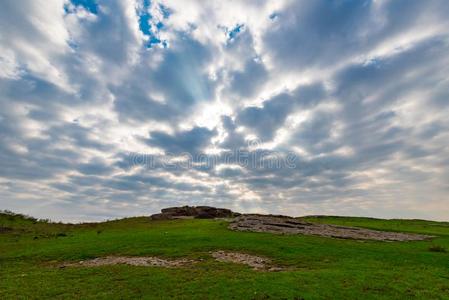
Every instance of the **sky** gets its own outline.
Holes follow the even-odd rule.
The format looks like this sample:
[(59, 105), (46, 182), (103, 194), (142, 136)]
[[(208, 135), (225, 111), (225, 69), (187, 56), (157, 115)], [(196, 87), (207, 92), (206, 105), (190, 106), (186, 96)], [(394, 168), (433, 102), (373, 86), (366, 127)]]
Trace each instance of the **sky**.
[(155, 213), (164, 207), (183, 205), (207, 205), (230, 208), (235, 211), (294, 215), (320, 214), (449, 220), (449, 17), (449, 2), (445, 0), (254, 0), (230, 1), (172, 0), (2, 0), (0, 12), (0, 208), (58, 221), (95, 221)]

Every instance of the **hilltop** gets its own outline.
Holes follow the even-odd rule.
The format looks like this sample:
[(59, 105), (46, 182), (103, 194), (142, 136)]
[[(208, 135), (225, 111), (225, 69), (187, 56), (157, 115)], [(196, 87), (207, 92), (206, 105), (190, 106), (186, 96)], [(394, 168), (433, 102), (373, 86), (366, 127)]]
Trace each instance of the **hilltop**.
[(298, 222), (316, 225), (322, 224), (337, 226), (432, 236), (433, 238), (417, 241), (381, 241), (337, 238), (302, 234), (275, 234), (267, 232), (237, 231), (228, 229), (235, 218), (203, 219), (182, 218), (152, 221), (150, 217), (137, 217), (98, 223), (74, 224), (61, 224), (7, 212), (0, 214), (0, 299), (30, 298), (79, 298), (83, 299), (166, 298), (223, 299), (393, 299), (406, 298), (429, 299), (448, 299), (449, 289), (449, 223), (418, 220), (386, 220), (367, 218), (314, 216), (294, 219)]

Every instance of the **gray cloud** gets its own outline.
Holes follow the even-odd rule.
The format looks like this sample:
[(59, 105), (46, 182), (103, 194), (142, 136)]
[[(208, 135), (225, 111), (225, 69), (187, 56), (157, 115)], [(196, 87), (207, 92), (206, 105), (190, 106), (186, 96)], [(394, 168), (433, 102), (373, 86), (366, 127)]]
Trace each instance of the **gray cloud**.
[(275, 133), (284, 123), (288, 115), (295, 111), (295, 110), (309, 108), (317, 104), (326, 95), (322, 85), (318, 84), (314, 84), (312, 85), (300, 86), (291, 93), (281, 93), (264, 102), (262, 107), (251, 106), (244, 109), (237, 115), (237, 123), (248, 127), (252, 129), (257, 133), (258, 137), (265, 141), (273, 139)]
[(206, 128), (200, 127), (196, 127), (190, 130), (178, 132), (173, 135), (168, 134), (163, 132), (155, 131), (150, 133), (150, 137), (144, 141), (149, 145), (159, 147), (171, 154), (192, 153), (194, 154), (199, 152), (206, 146), (210, 144), (210, 139), (217, 133), (214, 131)]
[(233, 72), (231, 82), (230, 89), (235, 92), (239, 95), (244, 97), (248, 97), (254, 95), (260, 85), (265, 82), (268, 76), (267, 72), (264, 66), (261, 62), (256, 61), (255, 59), (251, 59), (245, 63), (244, 71), (239, 71)]
[[(449, 137), (448, 104), (449, 40), (448, 1), (276, 1), (251, 4), (251, 10), (243, 15), (244, 0), (231, 3), (218, 14), (207, 5), (192, 5), (198, 13), (187, 16), (179, 7), (167, 7), (172, 13), (161, 17), (163, 25), (151, 29), (151, 34), (142, 29), (135, 1), (99, 1), (95, 8), (64, 6), (65, 1), (5, 1), (0, 15), (0, 207), (43, 217), (69, 221), (92, 220), (155, 212), (165, 205), (206, 204), (229, 207), (235, 210), (292, 214), (325, 213), (392, 217), (447, 218), (449, 163), (447, 141)], [(168, 158), (176, 160), (187, 151), (197, 160), (189, 166), (164, 164)], [(247, 146), (252, 134), (264, 142), (256, 149)], [(294, 165), (285, 165), (286, 156), (294, 154)], [(272, 166), (268, 157), (279, 159), (283, 164)], [(146, 13), (157, 14), (154, 0)], [(247, 155), (244, 164), (237, 154)], [(155, 36), (162, 42), (148, 41)], [(231, 31), (241, 24), (240, 31)]]
[(259, 136), (264, 140), (273, 138), (274, 131), (282, 125), (286, 117), (291, 111), (293, 104), (288, 94), (282, 94), (275, 97), (275, 99), (265, 102), (263, 108), (255, 107), (249, 107), (240, 112), (237, 118), (237, 122), (245, 126), (255, 129)]
[(291, 70), (314, 67), (327, 67), (355, 55), (359, 55), (372, 49), (388, 39), (415, 27), (417, 31), (427, 26), (438, 25), (438, 19), (443, 19), (448, 10), (447, 4), (442, 1), (430, 1), (425, 3), (421, 1), (387, 1), (383, 3), (376, 3), (372, 1), (335, 1), (331, 3), (325, 0), (319, 1), (299, 1), (293, 2), (281, 13), (265, 36), (268, 51), (282, 67)]

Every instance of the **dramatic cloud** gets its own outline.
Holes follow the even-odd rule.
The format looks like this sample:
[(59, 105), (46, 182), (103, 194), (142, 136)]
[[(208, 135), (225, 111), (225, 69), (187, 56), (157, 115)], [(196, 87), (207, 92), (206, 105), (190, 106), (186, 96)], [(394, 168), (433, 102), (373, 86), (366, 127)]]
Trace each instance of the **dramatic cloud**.
[(180, 154), (184, 152), (186, 153), (195, 154), (201, 151), (205, 147), (210, 144), (210, 140), (215, 134), (215, 132), (201, 127), (196, 127), (188, 131), (180, 132), (174, 135), (170, 135), (163, 132), (152, 132), (150, 138), (146, 140), (146, 143), (151, 146), (159, 147), (168, 152), (174, 154)]
[(188, 0), (69, 0), (22, 1), (4, 0), (0, 13), (0, 207), (41, 217), (70, 221), (95, 220), (156, 212), (162, 207), (181, 204), (223, 206), (238, 211), (268, 212), (293, 215), (314, 214), (334, 214), (445, 219), (449, 216), (449, 37), (449, 3), (444, 0), (336, 0), (210, 1)]

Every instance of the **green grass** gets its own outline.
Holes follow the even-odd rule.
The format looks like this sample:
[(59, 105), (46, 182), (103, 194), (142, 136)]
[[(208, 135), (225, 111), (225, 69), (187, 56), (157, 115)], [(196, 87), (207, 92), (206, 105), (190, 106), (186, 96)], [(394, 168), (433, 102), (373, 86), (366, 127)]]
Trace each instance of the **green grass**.
[[(146, 217), (133, 218), (94, 224), (71, 225), (51, 223), (9, 214), (0, 214), (0, 299), (134, 299), (138, 298), (157, 299), (165, 298), (204, 299), (449, 299), (449, 253), (430, 249), (449, 249), (449, 223), (414, 220), (385, 220), (365, 218), (335, 217), (307, 217), (307, 221), (364, 227), (368, 228), (429, 234), (437, 236), (431, 241), (407, 242), (383, 242), (344, 240), (310, 236), (235, 232), (227, 230), (227, 222), (218, 220), (189, 220), (151, 221)], [(57, 267), (61, 262), (82, 260), (107, 255), (140, 255), (173, 258), (183, 257), (203, 260), (196, 264), (181, 268), (138, 267), (121, 265), (96, 267)], [(232, 250), (270, 257), (277, 264), (289, 267), (289, 271), (277, 272), (260, 272), (241, 265), (216, 262), (208, 255), (211, 250)]]

